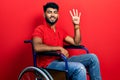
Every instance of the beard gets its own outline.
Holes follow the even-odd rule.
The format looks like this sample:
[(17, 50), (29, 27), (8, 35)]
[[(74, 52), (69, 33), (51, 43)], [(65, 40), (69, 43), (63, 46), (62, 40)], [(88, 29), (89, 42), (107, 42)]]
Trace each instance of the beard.
[[(45, 18), (46, 22), (51, 25), (54, 25), (58, 20), (58, 18), (55, 19), (55, 21), (50, 21), (46, 16)], [(51, 17), (50, 16), (50, 18), (51, 18)], [(55, 18), (55, 17), (54, 16), (54, 18)]]

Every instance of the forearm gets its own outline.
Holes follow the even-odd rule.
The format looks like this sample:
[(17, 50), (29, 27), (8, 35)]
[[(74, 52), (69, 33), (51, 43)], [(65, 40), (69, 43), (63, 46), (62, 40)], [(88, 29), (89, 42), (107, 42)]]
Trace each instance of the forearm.
[(78, 25), (74, 25), (74, 41), (75, 45), (79, 45), (81, 41), (81, 37), (80, 30), (80, 26)]
[(50, 51), (57, 51), (61, 49), (61, 47), (57, 46), (50, 46), (43, 44), (36, 44), (38, 45), (34, 45), (34, 50), (37, 52)]

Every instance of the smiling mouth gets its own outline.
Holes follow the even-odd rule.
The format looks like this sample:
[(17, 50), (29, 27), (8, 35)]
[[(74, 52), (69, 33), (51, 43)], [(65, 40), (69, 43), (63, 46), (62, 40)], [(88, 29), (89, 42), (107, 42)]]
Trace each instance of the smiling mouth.
[(52, 17), (52, 18), (49, 19), (56, 19)]
[(53, 16), (49, 17), (52, 18), (56, 18)]
[(53, 17), (50, 18), (51, 21), (55, 21), (57, 19)]

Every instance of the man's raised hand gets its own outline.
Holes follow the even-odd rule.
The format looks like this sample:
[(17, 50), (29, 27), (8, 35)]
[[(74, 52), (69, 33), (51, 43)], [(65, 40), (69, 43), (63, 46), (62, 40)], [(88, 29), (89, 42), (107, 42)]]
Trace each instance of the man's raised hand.
[(80, 24), (80, 20), (81, 12), (79, 13), (77, 9), (76, 10), (74, 9), (71, 11), (70, 9), (70, 14), (72, 18), (73, 24), (75, 25), (79, 25)]

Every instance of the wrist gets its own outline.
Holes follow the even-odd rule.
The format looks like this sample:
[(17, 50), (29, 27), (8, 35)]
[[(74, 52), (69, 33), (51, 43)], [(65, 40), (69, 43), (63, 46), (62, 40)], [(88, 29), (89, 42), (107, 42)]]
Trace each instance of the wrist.
[(75, 25), (74, 28), (76, 30), (80, 29), (79, 23), (78, 25)]
[(78, 27), (73, 28), (76, 30), (77, 30), (80, 28)]
[(62, 50), (62, 47), (58, 46), (58, 50)]
[(79, 26), (79, 24), (74, 24), (74, 26)]

